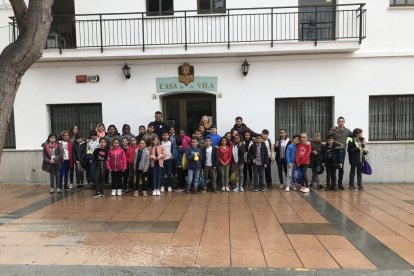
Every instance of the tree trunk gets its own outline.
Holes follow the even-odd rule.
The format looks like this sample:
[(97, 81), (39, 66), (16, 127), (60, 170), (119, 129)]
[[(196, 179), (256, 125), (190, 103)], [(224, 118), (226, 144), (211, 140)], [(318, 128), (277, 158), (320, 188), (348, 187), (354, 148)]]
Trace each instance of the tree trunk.
[(23, 0), (9, 0), (12, 6), (16, 17), (17, 26), (20, 31), (16, 41), (7, 46), (0, 55), (0, 162), (2, 154), (5, 140), (7, 132), (9, 119), (12, 112), (15, 99), (22, 78), (24, 74), (41, 56), (46, 43), (48, 34), (52, 20), (51, 7), (55, 0), (30, 0), (28, 9)]

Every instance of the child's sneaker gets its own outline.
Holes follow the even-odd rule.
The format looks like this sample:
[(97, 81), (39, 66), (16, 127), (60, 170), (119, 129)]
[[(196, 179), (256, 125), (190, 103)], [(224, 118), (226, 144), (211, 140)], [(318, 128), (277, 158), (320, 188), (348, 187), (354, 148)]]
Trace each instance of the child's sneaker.
[(258, 192), (258, 189), (256, 188), (255, 187), (254, 192)]
[(303, 191), (303, 193), (309, 193), (310, 191), (310, 189), (308, 188), (304, 188)]
[(101, 194), (97, 193), (96, 193), (91, 196), (95, 198), (101, 197)]
[(186, 189), (185, 192), (186, 194), (190, 194), (190, 190)]
[(239, 188), (240, 192), (244, 192), (244, 188), (242, 186)]
[(168, 188), (168, 192), (172, 192), (172, 187), (170, 185)]
[(138, 197), (139, 193), (138, 195), (138, 191), (134, 191), (133, 197)]
[(147, 192), (146, 191), (142, 191), (144, 192), (142, 193), (143, 197), (147, 197)]
[(239, 187), (237, 185), (233, 190), (233, 192), (238, 192), (239, 191)]
[(161, 192), (160, 194), (160, 189), (157, 189), (156, 191), (156, 195), (159, 196), (160, 196)]
[(161, 192), (164, 192), (165, 190), (164, 186), (161, 186)]
[(320, 184), (318, 187), (319, 190), (323, 190), (324, 188), (324, 186)]
[(153, 190), (152, 195), (155, 196), (157, 195), (157, 191), (155, 190)]
[(116, 189), (112, 189), (111, 195), (114, 196), (116, 196)]
[(122, 195), (122, 189), (118, 189), (117, 191), (117, 195), (120, 196)]
[(70, 183), (68, 189), (73, 189), (73, 185), (74, 184)]
[(361, 184), (359, 187), (358, 185), (358, 190), (363, 191), (364, 191), (364, 188)]
[(224, 186), (222, 186), (221, 190), (224, 191), (226, 190), (226, 187)]
[(229, 186), (226, 186), (225, 189), (226, 192), (230, 192), (230, 190)]
[(296, 191), (297, 191), (297, 189), (295, 185), (293, 185), (293, 190)]
[(282, 189), (283, 189), (284, 185), (285, 184), (280, 184), (279, 188)]
[(304, 192), (305, 187), (303, 186), (302, 185), (299, 191), (301, 192)]
[(261, 192), (265, 192), (265, 189), (263, 188), (262, 187)]
[(287, 185), (285, 190), (287, 191), (285, 192), (289, 192), (289, 190), (290, 190), (288, 185)]
[(59, 188), (57, 188), (57, 193), (62, 193), (62, 190)]
[(50, 190), (50, 194), (53, 194), (55, 192), (54, 188), (51, 188)]

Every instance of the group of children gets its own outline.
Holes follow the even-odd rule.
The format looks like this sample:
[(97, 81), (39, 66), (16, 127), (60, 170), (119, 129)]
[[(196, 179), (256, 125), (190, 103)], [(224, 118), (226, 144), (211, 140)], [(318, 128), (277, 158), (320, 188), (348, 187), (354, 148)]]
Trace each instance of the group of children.
[[(147, 192), (150, 187), (154, 196), (160, 196), (162, 192), (183, 191), (196, 194), (209, 189), (213, 192), (218, 192), (219, 183), (222, 191), (229, 192), (232, 183), (234, 192), (243, 192), (246, 187), (253, 183), (253, 191), (265, 191), (265, 182), (268, 188), (272, 188), (271, 171), (272, 160), (277, 162), (281, 188), (297, 190), (296, 185), (300, 185), (300, 191), (307, 194), (315, 183), (319, 189), (337, 190), (336, 175), (337, 169), (343, 169), (346, 145), (334, 140), (333, 134), (326, 137), (326, 144), (322, 144), (320, 133), (315, 133), (314, 138), (309, 141), (307, 133), (295, 134), (291, 140), (284, 129), (279, 130), (279, 138), (272, 146), (268, 130), (264, 129), (259, 135), (242, 124), (241, 116), (236, 118), (236, 126), (222, 137), (217, 134), (217, 128), (210, 123), (207, 116), (202, 117), (199, 128), (190, 138), (182, 129), (177, 136), (174, 127), (165, 128), (159, 120), (149, 124), (147, 128), (140, 126), (138, 136), (132, 135), (130, 126), (125, 124), (120, 135), (114, 125), (110, 125), (106, 131), (104, 124), (98, 124), (95, 130), (90, 131), (88, 139), (85, 140), (77, 126), (72, 127), (69, 132), (65, 131), (58, 137), (51, 133), (43, 146), (43, 170), (50, 172), (50, 194), (74, 187), (67, 182), (75, 175), (78, 188), (83, 188), (86, 171), (86, 180), (95, 190), (94, 197), (104, 197), (104, 186), (109, 183), (109, 174), (111, 179), (111, 196), (121, 196), (123, 192), (133, 192), (133, 196), (147, 196)], [(357, 172), (358, 190), (363, 190), (361, 172), (364, 157), (368, 152), (360, 129), (355, 129), (346, 142), (351, 166), (350, 181), (350, 189), (355, 189), (353, 179)], [(293, 174), (295, 169), (300, 169), (303, 177), (300, 183), (294, 183)], [(319, 175), (326, 168), (326, 187), (320, 184)], [(309, 186), (307, 175), (308, 168), (312, 168), (312, 179)], [(283, 183), (283, 171), (287, 179), (286, 188)], [(163, 130), (156, 134), (155, 130)]]

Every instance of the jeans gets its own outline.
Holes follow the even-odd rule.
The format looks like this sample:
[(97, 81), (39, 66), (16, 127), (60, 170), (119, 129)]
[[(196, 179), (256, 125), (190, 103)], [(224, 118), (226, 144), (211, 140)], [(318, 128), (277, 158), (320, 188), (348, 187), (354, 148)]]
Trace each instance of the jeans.
[(211, 177), (212, 181), (212, 187), (215, 191), (217, 188), (216, 172), (215, 167), (211, 166), (205, 166), (204, 169), (205, 184), (206, 182), (207, 184), (207, 180), (209, 176)]
[(69, 180), (72, 185), (74, 181), (74, 177), (75, 167), (74, 165), (71, 169), (70, 167), (69, 174)]
[(328, 189), (332, 188), (336, 188), (336, 169), (333, 163), (329, 162), (327, 162), (326, 165), (326, 188)]
[(94, 174), (94, 180), (96, 192), (98, 194), (102, 194), (104, 193), (105, 179), (105, 175), (107, 171), (105, 161), (98, 161), (94, 166), (95, 170)]
[(163, 185), (165, 188), (173, 186), (172, 185), (172, 159), (167, 159), (169, 160), (164, 160), (163, 167), (163, 173), (162, 171), (163, 179)]
[(263, 165), (253, 165), (254, 179), (254, 186), (255, 190), (259, 189), (257, 188), (264, 189), (264, 175), (265, 169)]
[(300, 183), (301, 185), (306, 187), (307, 189), (308, 187), (308, 180), (307, 175), (308, 165), (306, 164), (302, 164), (304, 165), (300, 165), (301, 171), (302, 171), (303, 181), (304, 182)]
[(188, 190), (192, 189), (191, 188), (193, 182), (194, 189), (197, 190), (200, 174), (200, 170), (188, 170), (187, 185), (186, 189)]
[(245, 162), (244, 167), (243, 174), (244, 172), (244, 179), (246, 182), (248, 178), (249, 179), (251, 183), (252, 181), (253, 171), (253, 167), (251, 163), (247, 162)]
[(229, 184), (229, 165), (220, 165), (219, 168), (221, 176), (221, 180), (222, 184), (223, 187), (227, 187)]
[(293, 187), (291, 186), (295, 185), (293, 181), (293, 170), (295, 169), (295, 165), (294, 163), (290, 163), (288, 164), (287, 165), (287, 187)]
[(284, 183), (283, 178), (283, 170), (285, 174), (286, 177), (287, 175), (287, 163), (285, 158), (281, 158), (280, 160), (277, 160), (278, 173), (279, 177), (280, 184), (282, 184)]
[(136, 173), (136, 180), (134, 190), (137, 191), (146, 191), (147, 189), (147, 180), (146, 182), (147, 173), (143, 171), (137, 170)]
[(121, 171), (111, 171), (111, 177), (112, 181), (111, 183), (112, 189), (119, 190), (117, 189), (122, 189), (122, 178), (123, 172)]
[(358, 187), (361, 187), (362, 185), (362, 164), (356, 164), (352, 165), (351, 163), (351, 166), (349, 180), (349, 186), (352, 187), (354, 186), (355, 172), (356, 170), (357, 179), (357, 183)]
[(83, 185), (84, 183), (84, 171), (81, 171), (80, 169), (81, 165), (79, 163), (75, 163), (77, 164), (74, 164), (76, 177), (76, 184), (79, 185)]
[[(341, 167), (343, 168), (339, 168), (338, 171), (338, 186), (343, 186), (343, 182), (344, 170), (344, 166)], [(343, 159), (341, 160), (345, 160), (346, 155), (346, 151), (343, 151), (342, 154), (343, 155)]]
[(311, 184), (317, 183), (315, 184), (319, 186), (320, 185), (320, 181), (319, 176), (316, 172), (316, 170), (312, 168), (312, 173)]
[(60, 173), (60, 163), (58, 163), (59, 161), (56, 163), (50, 163), (50, 184), (51, 188), (55, 188), (55, 184), (58, 188), (59, 185)]
[(233, 171), (235, 172), (236, 176), (236, 181), (237, 179), (236, 185), (237, 187), (241, 187), (243, 186), (244, 178), (243, 172), (244, 168), (244, 163), (240, 163), (238, 164), (233, 164)]
[(265, 169), (264, 167), (265, 175), (266, 183), (268, 187), (272, 186), (272, 182), (271, 169), (271, 161), (269, 161), (269, 162), (266, 167)]
[(134, 184), (135, 172), (134, 164), (128, 164), (128, 169), (127, 167), (128, 173), (128, 183), (127, 188), (133, 189), (132, 188)]
[(62, 188), (63, 181), (64, 179), (64, 188), (67, 189), (68, 187), (68, 179), (70, 167), (69, 160), (64, 160), (62, 164), (61, 162), (60, 173), (60, 177), (59, 188)]
[(153, 168), (152, 166), (152, 181), (153, 189), (156, 190), (160, 189), (162, 180), (162, 167), (161, 167), (157, 164), (155, 164)]

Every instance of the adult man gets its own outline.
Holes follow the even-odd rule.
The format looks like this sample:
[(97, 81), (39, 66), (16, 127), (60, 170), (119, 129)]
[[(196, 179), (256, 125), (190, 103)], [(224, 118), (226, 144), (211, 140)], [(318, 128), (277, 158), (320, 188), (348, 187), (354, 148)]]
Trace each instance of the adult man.
[(162, 135), (164, 132), (168, 132), (168, 125), (162, 121), (162, 112), (158, 111), (156, 111), (155, 114), (155, 121), (151, 122), (150, 125), (152, 125), (154, 128), (154, 133), (158, 135), (159, 139), (161, 139)]
[[(342, 116), (337, 119), (337, 126), (329, 130), (328, 135), (333, 135), (334, 139), (338, 146), (335, 148), (340, 149), (341, 154), (340, 158), (341, 160), (345, 160), (346, 153), (347, 139), (348, 137), (352, 136), (352, 132), (347, 128), (345, 126), (345, 120)], [(343, 165), (342, 167), (338, 169), (338, 189), (343, 190), (344, 190), (343, 181), (344, 169)]]
[(235, 119), (235, 124), (231, 130), (232, 133), (235, 129), (237, 131), (240, 136), (244, 138), (244, 134), (247, 132), (249, 132), (251, 133), (251, 137), (256, 137), (258, 134), (253, 131), (249, 128), (243, 123), (243, 120), (241, 116), (237, 116)]

